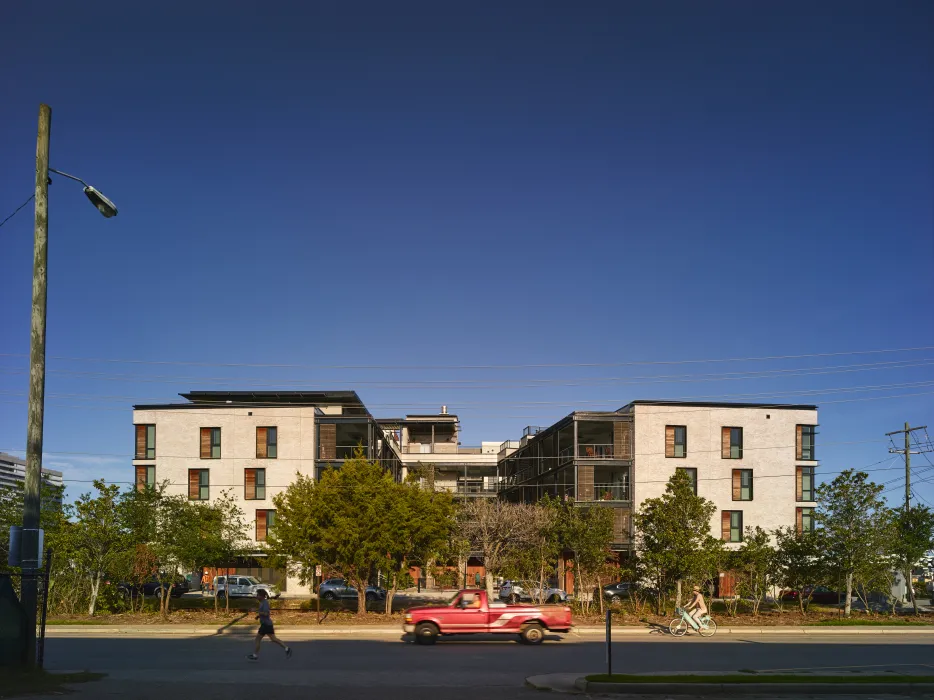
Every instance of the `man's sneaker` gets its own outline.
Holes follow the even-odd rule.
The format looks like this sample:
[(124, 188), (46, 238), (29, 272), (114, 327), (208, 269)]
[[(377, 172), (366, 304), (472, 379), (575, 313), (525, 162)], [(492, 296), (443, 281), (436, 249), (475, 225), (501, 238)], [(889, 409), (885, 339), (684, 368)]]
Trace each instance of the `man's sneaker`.
[(256, 661), (258, 660), (258, 656), (255, 654), (249, 654), (248, 656), (247, 654), (247, 659), (252, 661)]
[(285, 651), (285, 654), (287, 658), (291, 658), (292, 656), (292, 649), (289, 647), (287, 647)]

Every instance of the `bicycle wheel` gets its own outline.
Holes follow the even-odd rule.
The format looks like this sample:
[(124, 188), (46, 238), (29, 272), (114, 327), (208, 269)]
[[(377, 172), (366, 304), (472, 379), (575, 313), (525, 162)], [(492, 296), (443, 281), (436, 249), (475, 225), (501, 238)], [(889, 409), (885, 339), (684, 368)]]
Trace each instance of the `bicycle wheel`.
[(669, 632), (676, 637), (683, 637), (687, 632), (688, 626), (682, 617), (671, 620), (669, 627)]
[(708, 619), (706, 622), (706, 627), (700, 626), (699, 632), (702, 637), (711, 637), (715, 635), (717, 630), (717, 623), (712, 619)]

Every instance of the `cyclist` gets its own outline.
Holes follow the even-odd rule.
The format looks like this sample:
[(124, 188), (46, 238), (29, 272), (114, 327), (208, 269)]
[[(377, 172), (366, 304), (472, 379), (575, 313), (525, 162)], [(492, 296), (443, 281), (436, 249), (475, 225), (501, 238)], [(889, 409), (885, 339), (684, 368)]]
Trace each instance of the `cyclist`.
[(700, 628), (700, 617), (708, 612), (704, 598), (698, 585), (692, 587), (693, 593), (690, 602), (686, 605), (685, 610), (689, 612), (691, 617)]

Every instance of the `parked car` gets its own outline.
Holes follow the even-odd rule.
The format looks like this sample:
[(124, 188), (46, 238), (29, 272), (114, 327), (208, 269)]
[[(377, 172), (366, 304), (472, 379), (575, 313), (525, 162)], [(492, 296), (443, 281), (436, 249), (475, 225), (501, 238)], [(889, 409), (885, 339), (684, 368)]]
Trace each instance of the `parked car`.
[(216, 596), (225, 596), (229, 588), (229, 597), (256, 597), (259, 590), (265, 590), (270, 598), (280, 598), (281, 592), (277, 586), (263, 582), (251, 576), (236, 575), (214, 577), (213, 586)]
[[(169, 587), (169, 582), (167, 578), (160, 582), (155, 576), (153, 578), (141, 584), (137, 584), (126, 582), (118, 583), (117, 588), (118, 592), (124, 597), (153, 596), (161, 598)], [(171, 594), (171, 598), (179, 598), (190, 591), (190, 586), (187, 580), (182, 577), (178, 577), (172, 585)]]
[(803, 593), (806, 599), (810, 593), (810, 602), (821, 604), (839, 604), (843, 599), (844, 594), (840, 592), (831, 590), (828, 586), (809, 586), (803, 588), (801, 592), (794, 590), (788, 590), (782, 591), (780, 596), (783, 601), (790, 601), (797, 602)]
[(548, 586), (544, 587), (544, 595), (540, 598), (540, 592), (538, 587), (526, 589), (514, 581), (507, 580), (501, 585), (498, 596), (502, 600), (514, 603), (526, 601), (535, 602), (543, 600), (547, 603), (558, 603), (565, 602), (568, 596), (566, 592), (560, 588)]
[[(354, 599), (359, 597), (357, 589), (345, 580), (340, 578), (326, 579), (321, 585), (319, 585), (318, 593), (322, 600)], [(369, 585), (365, 588), (365, 599), (369, 601), (382, 600), (386, 599), (386, 592), (382, 587)]]
[(517, 634), (521, 643), (538, 644), (544, 641), (545, 631), (568, 633), (571, 627), (571, 608), (563, 605), (531, 606), (514, 606), (498, 601), (489, 601), (485, 590), (472, 590), (460, 591), (448, 605), (413, 608), (406, 614), (403, 628), (406, 633), (414, 634), (416, 644), (433, 644), (441, 634)]
[(631, 582), (622, 581), (603, 586), (603, 595), (607, 602), (611, 603), (617, 603), (631, 599), (636, 586)]

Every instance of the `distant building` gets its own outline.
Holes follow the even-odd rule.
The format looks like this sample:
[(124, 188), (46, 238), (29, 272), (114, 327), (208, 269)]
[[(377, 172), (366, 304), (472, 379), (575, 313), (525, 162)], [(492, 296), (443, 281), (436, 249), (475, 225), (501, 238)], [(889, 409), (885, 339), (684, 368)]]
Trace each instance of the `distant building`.
[(387, 438), (397, 446), (403, 470), (403, 478), (413, 475), (417, 477), (423, 485), (432, 485), (435, 490), (448, 491), (461, 498), (493, 497), (497, 495), (499, 482), (498, 463), (499, 442), (482, 442), (480, 446), (461, 446), (460, 441), (460, 424), (457, 416), (447, 412), (447, 407), (442, 405), (440, 413), (412, 415), (397, 419), (377, 419)]
[[(16, 487), (21, 488), (25, 485), (26, 462), (22, 459), (9, 454), (0, 452), (0, 488), (9, 487)], [(42, 468), (42, 478), (50, 485), (59, 487), (63, 486), (63, 472)]]

